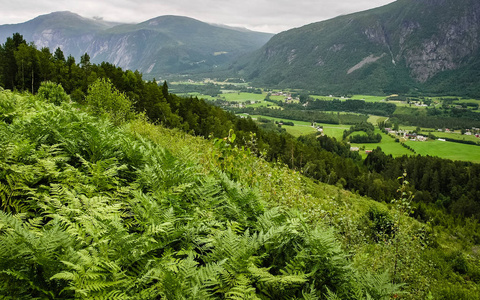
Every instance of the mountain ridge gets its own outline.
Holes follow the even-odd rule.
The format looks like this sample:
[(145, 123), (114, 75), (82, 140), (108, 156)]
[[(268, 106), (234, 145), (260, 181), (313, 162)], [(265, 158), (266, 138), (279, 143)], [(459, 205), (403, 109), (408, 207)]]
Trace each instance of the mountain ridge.
[[(286, 86), (295, 87), (334, 93), (403, 92), (421, 89), (440, 90), (439, 86), (448, 84), (455, 77), (440, 78), (445, 71), (455, 71), (466, 67), (466, 72), (475, 73), (467, 64), (480, 60), (479, 44), (480, 38), (480, 3), (470, 0), (464, 0), (453, 3), (441, 0), (399, 0), (390, 4), (374, 9), (342, 16), (292, 29), (276, 35), (263, 47), (234, 65), (237, 71), (256, 83), (271, 86)], [(463, 83), (463, 88), (471, 87), (472, 80)]]
[(84, 18), (74, 13), (64, 11), (43, 15), (21, 24), (0, 25), (0, 39), (4, 40), (16, 32), (22, 34), (27, 41), (33, 41), (38, 48), (47, 47), (51, 49), (61, 48), (67, 55), (71, 55), (78, 59), (83, 53), (88, 53), (92, 61), (96, 63), (107, 61), (123, 68), (138, 70), (149, 77), (160, 76), (171, 73), (186, 73), (200, 71), (209, 71), (215, 69), (217, 65), (225, 63), (241, 55), (260, 48), (273, 34), (248, 31), (208, 24), (192, 18), (170, 15), (153, 18), (137, 24), (114, 23)]

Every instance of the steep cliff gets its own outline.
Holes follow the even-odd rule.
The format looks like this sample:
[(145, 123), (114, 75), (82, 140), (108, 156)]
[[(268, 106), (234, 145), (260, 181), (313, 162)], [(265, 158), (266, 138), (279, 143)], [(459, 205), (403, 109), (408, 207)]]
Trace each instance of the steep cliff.
[[(442, 0), (400, 0), (388, 5), (367, 11), (348, 15), (290, 30), (273, 37), (263, 48), (236, 65), (238, 71), (256, 81), (264, 84), (277, 85), (286, 85), (332, 92), (401, 92), (417, 89), (436, 90), (435, 84), (440, 82), (444, 85), (454, 79), (445, 77), (447, 73), (452, 75), (456, 70), (465, 69), (462, 73), (469, 70), (479, 58), (480, 16), (480, 2), (473, 0), (448, 1)], [(471, 86), (471, 81), (463, 83)]]

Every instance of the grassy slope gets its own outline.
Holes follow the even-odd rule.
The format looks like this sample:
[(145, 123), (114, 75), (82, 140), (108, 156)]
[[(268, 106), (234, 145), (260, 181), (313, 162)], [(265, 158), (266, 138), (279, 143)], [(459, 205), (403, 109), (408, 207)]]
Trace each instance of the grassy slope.
[[(393, 245), (388, 239), (383, 243), (371, 243), (368, 239), (368, 230), (364, 227), (365, 217), (372, 208), (393, 213), (392, 206), (386, 205), (344, 190), (338, 187), (319, 182), (315, 182), (297, 172), (290, 170), (279, 164), (270, 165), (259, 158), (247, 161), (241, 153), (232, 163), (232, 168), (242, 184), (256, 187), (268, 206), (288, 207), (297, 210), (312, 223), (335, 228), (337, 238), (351, 255), (351, 262), (361, 270), (382, 272), (386, 270), (392, 271), (395, 253), (402, 253), (402, 275), (408, 284), (403, 299), (421, 299), (433, 296), (452, 300), (467, 294), (467, 290), (480, 295), (480, 287), (473, 282), (465, 281), (464, 277), (452, 272), (452, 267), (445, 262), (459, 253), (466, 253), (472, 263), (479, 260), (478, 254), (472, 254), (476, 247), (464, 237), (471, 235), (468, 229), (451, 228), (439, 227), (426, 228), (411, 217), (405, 222), (409, 224), (407, 242), (394, 251)], [(134, 131), (152, 140), (175, 153), (187, 146), (202, 150), (197, 153), (199, 162), (207, 169), (219, 162), (211, 160), (211, 153), (215, 151), (210, 141), (188, 135), (156, 126), (133, 126)], [(475, 232), (479, 227), (472, 227)], [(399, 147), (408, 152), (404, 147)], [(458, 287), (460, 291), (454, 291)]]
[[(449, 299), (464, 295), (479, 295), (479, 288), (474, 282), (463, 277), (448, 262), (454, 250), (469, 258), (466, 263), (472, 270), (478, 259), (471, 250), (472, 246), (462, 230), (457, 228), (453, 232), (440, 228), (429, 228), (410, 218), (395, 219), (396, 209), (326, 184), (317, 183), (279, 164), (269, 164), (246, 151), (230, 148), (217, 148), (220, 144), (197, 137), (193, 137), (177, 130), (171, 130), (137, 119), (126, 124), (121, 128), (114, 128), (103, 120), (99, 122), (74, 108), (57, 108), (36, 102), (27, 97), (12, 96), (7, 93), (7, 97), (16, 101), (16, 106), (2, 106), (2, 120), (13, 117), (19, 119), (12, 125), (3, 122), (1, 136), (5, 144), (22, 142), (11, 137), (13, 132), (17, 138), (26, 133), (31, 137), (31, 141), (25, 140), (24, 145), (34, 141), (41, 143), (50, 141), (59, 147), (68, 146), (67, 151), (73, 151), (70, 159), (64, 160), (64, 149), (37, 153), (47, 157), (40, 161), (40, 167), (44, 165), (46, 174), (43, 191), (55, 198), (64, 195), (65, 199), (75, 196), (66, 191), (49, 191), (49, 181), (54, 182), (77, 172), (67, 166), (64, 173), (60, 175), (55, 173), (58, 167), (76, 160), (75, 155), (90, 155), (91, 162), (82, 162), (79, 171), (84, 168), (80, 181), (70, 182), (68, 186), (76, 186), (75, 193), (87, 193), (83, 186), (87, 183), (94, 197), (98, 191), (103, 199), (117, 203), (130, 212), (129, 206), (140, 200), (130, 199), (129, 190), (136, 185), (128, 186), (118, 176), (127, 170), (131, 170), (130, 165), (120, 166), (118, 159), (138, 161), (149, 157), (141, 158), (138, 151), (144, 147), (151, 148), (151, 154), (163, 156), (165, 149), (177, 159), (162, 172), (175, 171), (177, 178), (185, 178), (186, 182), (179, 186), (172, 186), (170, 190), (161, 192), (156, 197), (179, 201), (178, 195), (187, 195), (192, 201), (203, 194), (189, 193), (187, 189), (200, 187), (206, 189), (209, 182), (216, 182), (219, 170), (228, 174), (246, 192), (253, 189), (266, 208), (276, 207), (283, 210), (296, 211), (308, 224), (334, 230), (336, 238), (350, 255), (349, 260), (360, 273), (371, 272), (388, 272), (398, 281), (407, 283), (402, 294), (404, 299), (423, 299), (430, 294), (435, 297)], [(397, 239), (391, 239), (386, 236), (379, 242), (372, 241), (372, 221), (366, 216), (370, 210), (383, 211), (385, 216), (403, 222)], [(201, 223), (203, 218), (217, 227), (211, 234), (217, 234), (224, 229), (222, 222), (209, 219), (216, 214), (216, 210), (197, 210), (193, 211), (195, 217), (187, 222), (205, 226), (209, 223)], [(19, 155), (28, 155), (29, 151), (37, 151), (30, 147), (22, 149), (10, 146), (2, 148), (2, 164), (9, 151), (20, 151)], [(138, 172), (148, 174), (156, 169), (153, 158), (149, 163), (137, 165)], [(105, 236), (98, 236), (99, 241), (92, 241), (88, 251), (99, 251)], [(59, 155), (58, 166), (46, 164), (48, 155)], [(181, 266), (186, 258), (186, 254), (170, 262), (172, 268)], [(138, 182), (148, 190), (151, 176), (144, 175), (145, 182)], [(94, 216), (99, 227), (109, 216)], [(110, 250), (104, 253), (111, 256), (118, 253), (113, 243)], [(6, 133), (10, 130), (25, 128), (33, 129), (22, 132), (12, 131), (7, 139)], [(63, 118), (56, 117), (54, 122), (47, 121), (52, 112)], [(27, 170), (29, 166), (26, 160), (19, 170)], [(122, 216), (118, 208), (106, 207)], [(92, 121), (95, 127), (82, 127)], [(72, 126), (79, 129), (78, 133), (67, 128)], [(189, 226), (176, 220), (176, 226)], [(111, 282), (114, 287), (121, 286), (120, 282)], [(106, 186), (107, 190), (99, 191), (100, 185)], [(84, 153), (77, 153), (74, 149), (83, 149)], [(77, 122), (70, 122), (67, 118), (75, 118)], [(104, 255), (101, 251), (89, 255)], [(36, 137), (33, 131), (38, 131), (41, 135)], [(115, 226), (112, 230), (120, 226), (117, 219)], [(112, 146), (121, 147), (113, 152)], [(197, 181), (188, 182), (189, 176)], [(81, 230), (80, 226), (69, 231)], [(70, 140), (63, 134), (71, 134)], [(104, 207), (102, 202), (94, 206)], [(124, 232), (125, 239), (131, 236)], [(51, 201), (46, 198), (37, 201)], [(10, 226), (2, 224), (1, 229)], [(85, 135), (92, 131), (95, 135)], [(137, 215), (135, 219), (144, 217)]]

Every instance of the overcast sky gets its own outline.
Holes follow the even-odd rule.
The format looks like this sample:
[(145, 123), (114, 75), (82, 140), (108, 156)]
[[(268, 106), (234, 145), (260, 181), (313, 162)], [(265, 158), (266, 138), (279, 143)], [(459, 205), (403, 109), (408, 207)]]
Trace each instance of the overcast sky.
[(21, 0), (17, 1), (7, 0), (0, 0), (0, 24), (11, 24), (22, 23), (41, 15), (56, 11), (63, 11), (67, 10), (88, 18), (99, 17), (105, 20), (130, 23), (139, 23), (158, 16), (167, 15), (177, 15), (191, 17), (205, 22), (244, 27), (253, 30), (275, 33), (296, 27), (350, 13), (381, 6), (394, 1), (392, 0)]

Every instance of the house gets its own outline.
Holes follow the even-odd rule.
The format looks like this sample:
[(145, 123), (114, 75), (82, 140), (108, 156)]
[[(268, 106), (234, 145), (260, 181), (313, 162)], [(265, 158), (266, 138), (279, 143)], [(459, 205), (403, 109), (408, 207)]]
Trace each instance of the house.
[(350, 147), (350, 151), (353, 151), (357, 152), (361, 149), (358, 147)]
[(416, 137), (417, 142), (418, 141), (419, 141), (423, 142), (427, 140), (427, 137), (419, 135)]
[(417, 138), (417, 133), (406, 133), (405, 136), (408, 137), (415, 138), (413, 139)]

